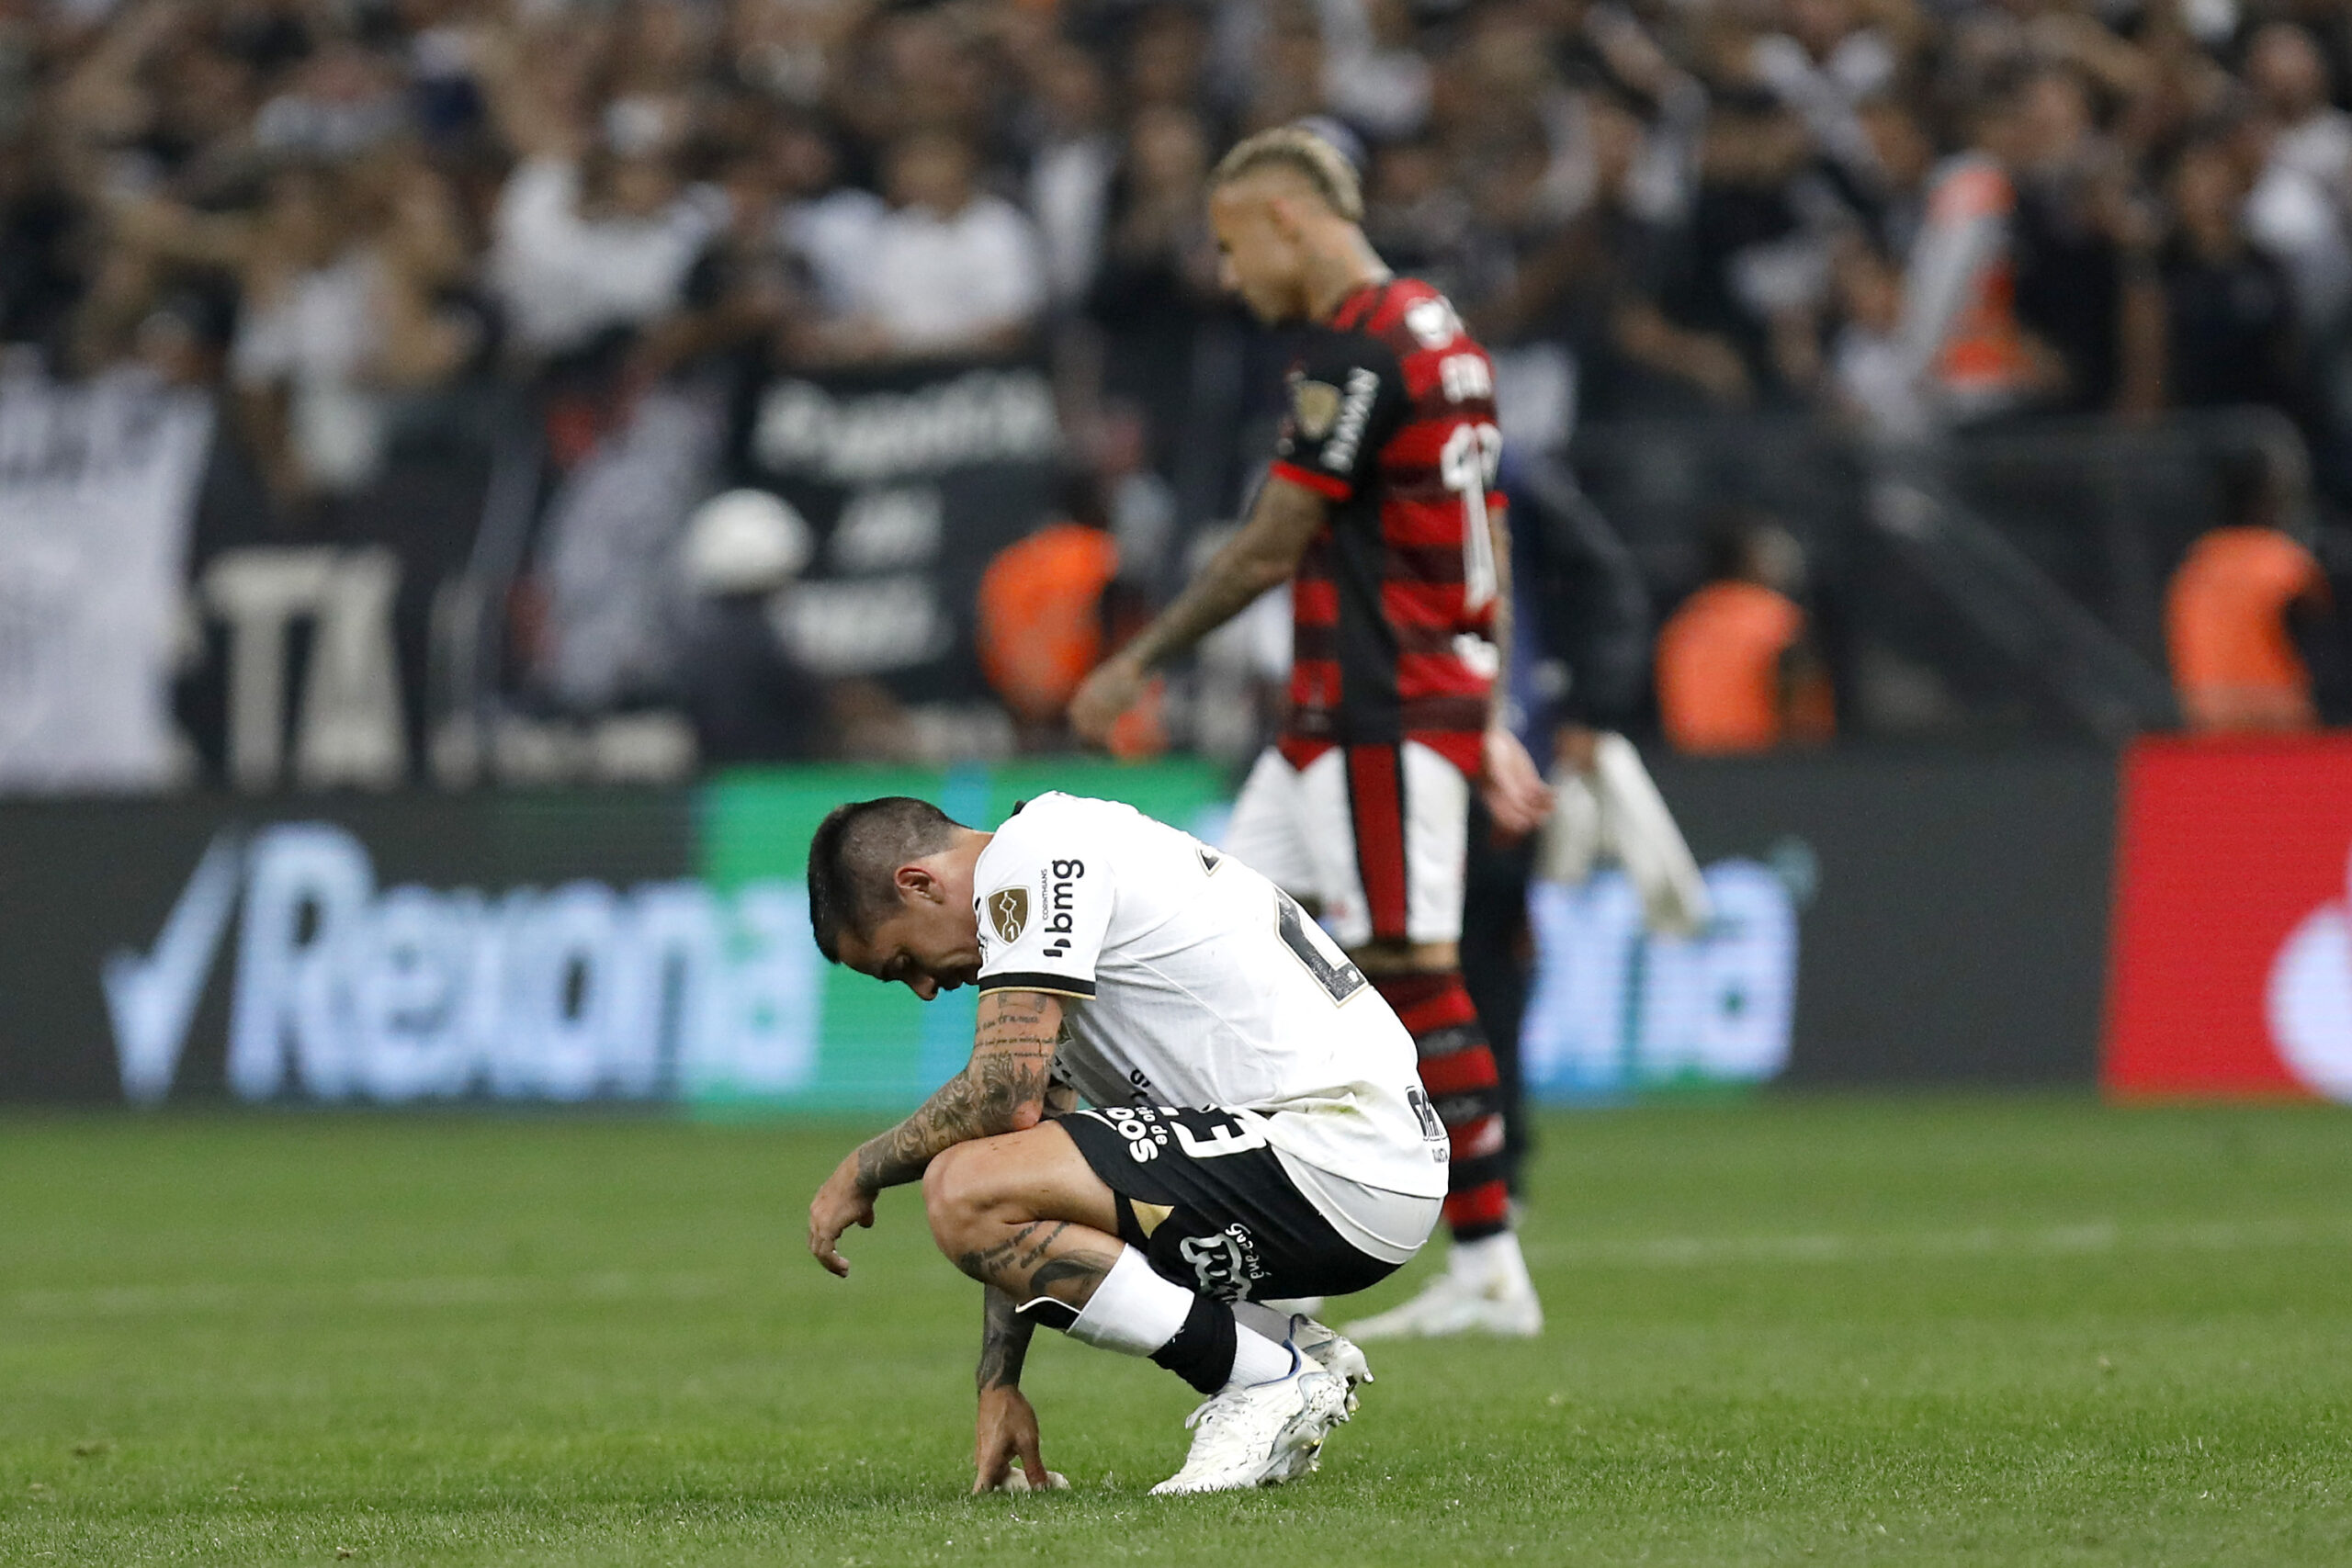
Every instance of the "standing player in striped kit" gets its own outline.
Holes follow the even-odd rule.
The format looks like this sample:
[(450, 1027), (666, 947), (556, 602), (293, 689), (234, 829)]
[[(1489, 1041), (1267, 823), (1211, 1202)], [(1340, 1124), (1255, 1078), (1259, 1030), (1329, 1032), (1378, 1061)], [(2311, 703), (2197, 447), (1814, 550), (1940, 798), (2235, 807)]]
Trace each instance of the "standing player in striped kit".
[(1087, 681), (1071, 704), (1075, 728), (1096, 741), (1141, 694), (1150, 673), (1282, 581), (1294, 582), (1295, 637), (1291, 717), (1278, 743), (1258, 761), (1237, 802), (1227, 849), (1314, 909), (1417, 1039), (1421, 1077), (1453, 1141), (1446, 1216), (1455, 1242), (1446, 1274), (1408, 1303), (1350, 1330), (1366, 1336), (1540, 1332), (1543, 1315), (1510, 1223), (1496, 1064), (1460, 977), (1459, 956), (1470, 790), (1476, 787), (1503, 831), (1528, 832), (1545, 817), (1550, 796), (1526, 751), (1501, 721), (1500, 649), (1510, 646), (1507, 532), (1495, 480), (1500, 452), (1490, 362), (1440, 293), (1417, 280), (1393, 277), (1363, 235), (1356, 174), (1338, 150), (1306, 130), (1285, 127), (1245, 140), (1217, 167), (1210, 201), (1227, 282), (1264, 322), (1306, 322), (1311, 335), (1288, 380), (1288, 409), (1271, 471), (1246, 525), (1171, 606)]

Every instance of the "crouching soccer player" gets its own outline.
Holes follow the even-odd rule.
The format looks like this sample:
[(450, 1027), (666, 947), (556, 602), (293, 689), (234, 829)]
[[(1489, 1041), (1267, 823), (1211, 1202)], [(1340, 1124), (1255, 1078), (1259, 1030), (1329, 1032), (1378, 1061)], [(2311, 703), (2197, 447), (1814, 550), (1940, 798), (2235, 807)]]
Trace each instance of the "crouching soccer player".
[(836, 1245), (850, 1224), (871, 1225), (879, 1190), (921, 1179), (933, 1236), (947, 1258), (985, 1285), (975, 1490), (1002, 1483), (1016, 1461), (1032, 1485), (1046, 1485), (1035, 1416), (1017, 1384), (1033, 1328), (1040, 1322), (1093, 1346), (1157, 1361), (1204, 1393), (1187, 1463), (1156, 1493), (1215, 1492), (1273, 1483), (1306, 1473), (1370, 1374), (1361, 1352), (1327, 1326), (1261, 1305), (1267, 1299), (1351, 1293), (1382, 1280), (1412, 1257), (1435, 1225), (1447, 1188), (1448, 1140), (1417, 1078), (1415, 1043), (1380, 995), (1288, 896), (1244, 864), (1125, 806), (1054, 793), (1027, 803), (992, 834), (959, 826), (925, 802), (898, 796), (837, 807), (811, 840), (808, 872), (813, 931), (827, 958), (930, 998), (969, 983), (981, 987), (972, 1060), (910, 1117), (847, 1156), (811, 1201), (808, 1247), (830, 1270), (849, 1272)]

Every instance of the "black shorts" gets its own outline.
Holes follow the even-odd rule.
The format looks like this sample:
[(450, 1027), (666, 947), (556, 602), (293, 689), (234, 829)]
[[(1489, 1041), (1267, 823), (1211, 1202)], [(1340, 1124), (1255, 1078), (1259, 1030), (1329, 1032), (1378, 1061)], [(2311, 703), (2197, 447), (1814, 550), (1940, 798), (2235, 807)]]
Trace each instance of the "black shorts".
[(1225, 1301), (1349, 1293), (1369, 1288), (1400, 1266), (1358, 1250), (1332, 1226), (1292, 1182), (1272, 1148), (1248, 1124), (1226, 1110), (1129, 1106), (1083, 1111), (1059, 1119), (1091, 1168), (1116, 1193), (1121, 1238), (1145, 1254), (1155, 1271), (1176, 1282)]

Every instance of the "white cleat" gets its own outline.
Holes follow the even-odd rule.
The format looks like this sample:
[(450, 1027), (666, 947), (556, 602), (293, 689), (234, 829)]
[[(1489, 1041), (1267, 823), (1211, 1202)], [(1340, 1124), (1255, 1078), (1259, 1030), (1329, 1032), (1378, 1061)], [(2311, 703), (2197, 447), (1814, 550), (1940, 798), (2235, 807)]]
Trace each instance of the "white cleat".
[(1151, 1489), (1156, 1495), (1203, 1494), (1272, 1485), (1306, 1474), (1316, 1469), (1322, 1442), (1333, 1426), (1348, 1419), (1346, 1382), (1293, 1347), (1293, 1369), (1285, 1377), (1227, 1391), (1204, 1403), (1186, 1422), (1196, 1433), (1186, 1463), (1179, 1472)]
[(1521, 1275), (1498, 1274), (1478, 1280), (1450, 1271), (1432, 1280), (1421, 1292), (1396, 1308), (1347, 1325), (1346, 1336), (1360, 1341), (1483, 1333), (1506, 1337), (1533, 1338), (1542, 1333), (1543, 1310), (1532, 1284)]
[(1288, 1339), (1299, 1352), (1344, 1380), (1347, 1385), (1347, 1410), (1351, 1416), (1359, 1407), (1358, 1387), (1375, 1381), (1364, 1353), (1347, 1337), (1305, 1314), (1293, 1314)]

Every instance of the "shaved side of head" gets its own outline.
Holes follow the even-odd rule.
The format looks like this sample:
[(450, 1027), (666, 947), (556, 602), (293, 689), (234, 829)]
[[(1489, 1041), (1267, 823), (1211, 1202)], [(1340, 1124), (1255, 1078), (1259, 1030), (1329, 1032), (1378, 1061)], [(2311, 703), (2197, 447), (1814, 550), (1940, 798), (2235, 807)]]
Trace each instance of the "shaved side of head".
[(849, 804), (833, 809), (811, 838), (807, 874), (812, 931), (820, 950), (830, 962), (841, 963), (840, 942), (844, 932), (865, 938), (895, 905), (897, 870), (943, 851), (954, 843), (960, 826), (929, 802), (899, 795)]
[(1354, 224), (1363, 221), (1363, 209), (1360, 182), (1353, 165), (1333, 143), (1302, 127), (1286, 126), (1261, 132), (1237, 144), (1219, 163), (1211, 178), (1212, 191), (1222, 191), (1268, 175), (1284, 178), (1338, 216)]

